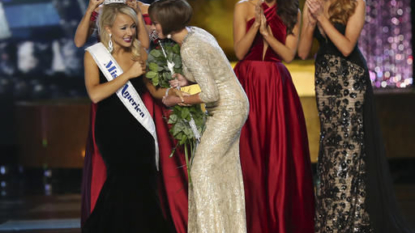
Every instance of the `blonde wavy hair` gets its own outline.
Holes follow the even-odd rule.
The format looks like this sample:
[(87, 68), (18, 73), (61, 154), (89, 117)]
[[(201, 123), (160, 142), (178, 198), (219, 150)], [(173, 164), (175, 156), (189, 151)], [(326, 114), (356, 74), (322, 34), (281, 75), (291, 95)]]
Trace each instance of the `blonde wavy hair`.
[(104, 5), (100, 11), (98, 20), (97, 21), (97, 27), (101, 42), (104, 46), (108, 48), (109, 40), (110, 38), (108, 32), (104, 29), (107, 27), (112, 27), (118, 14), (123, 14), (129, 16), (135, 22), (136, 26), (136, 33), (133, 37), (133, 41), (131, 49), (133, 55), (133, 59), (140, 57), (141, 43), (137, 38), (137, 34), (139, 29), (139, 24), (136, 12), (132, 8), (125, 4), (107, 4), (109, 5)]
[(356, 0), (335, 0), (330, 6), (328, 10), (328, 11), (330, 18), (329, 20), (333, 23), (340, 23), (346, 25), (350, 16), (354, 14), (356, 8), (357, 2)]

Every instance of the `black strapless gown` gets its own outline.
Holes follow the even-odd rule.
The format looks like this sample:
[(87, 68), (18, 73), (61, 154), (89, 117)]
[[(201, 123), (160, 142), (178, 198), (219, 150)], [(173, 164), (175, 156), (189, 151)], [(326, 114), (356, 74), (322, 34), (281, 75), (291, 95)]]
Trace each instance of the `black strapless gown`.
[[(81, 231), (85, 233), (96, 232), (102, 233), (107, 232), (146, 232), (150, 233), (168, 232), (159, 201), (157, 190), (157, 172), (155, 164), (154, 147), (154, 140), (150, 133), (132, 116), (116, 94), (114, 94), (98, 103), (95, 127), (96, 142), (107, 168), (107, 179), (102, 188), (95, 207)], [(132, 80), (132, 84), (138, 89), (141, 81), (137, 78)], [(100, 83), (108, 82), (100, 71)]]
[[(366, 233), (402, 233), (412, 232), (408, 227), (399, 212), (389, 171), (375, 109), (373, 92), (366, 63), (357, 45), (348, 57), (344, 57), (330, 39), (322, 36), (317, 27), (315, 35), (321, 45), (316, 58), (315, 84), (317, 103), (321, 126), (320, 143), (320, 150), (318, 164), (318, 174), (320, 182), (317, 188), (316, 203), (316, 225), (314, 230), (318, 233), (335, 232), (349, 233), (353, 232)], [(335, 28), (344, 35), (346, 26), (336, 22)]]

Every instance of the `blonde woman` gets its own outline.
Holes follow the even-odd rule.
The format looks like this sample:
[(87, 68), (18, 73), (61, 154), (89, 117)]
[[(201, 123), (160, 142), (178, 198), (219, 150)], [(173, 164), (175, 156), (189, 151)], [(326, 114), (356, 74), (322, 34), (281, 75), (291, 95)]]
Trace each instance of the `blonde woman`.
[[(74, 42), (77, 47), (82, 47), (86, 42), (89, 36), (91, 36), (96, 28), (96, 21), (99, 15), (99, 10), (103, 3), (112, 2), (113, 1), (97, 0), (90, 0), (86, 11), (77, 28), (74, 38)], [(148, 12), (149, 5), (139, 1), (135, 0), (125, 0), (124, 2), (131, 7), (136, 11), (139, 24), (138, 23), (139, 32), (137, 36), (141, 43), (144, 48), (148, 49), (150, 44), (146, 23), (148, 26), (150, 23)]]
[(320, 151), (317, 170), (320, 183), (317, 188), (315, 232), (364, 232), (391, 233), (410, 232), (405, 226), (397, 210), (397, 206), (382, 144), (373, 101), (373, 93), (366, 62), (357, 45), (358, 40), (365, 21), (365, 0), (335, 0), (329, 1), (307, 0), (303, 12), (303, 27), (298, 52), (299, 56), (304, 59), (309, 55), (313, 37), (317, 37), (320, 47), (317, 53), (315, 64), (315, 86), (318, 110), (320, 118), (321, 130)]
[[(103, 7), (99, 20), (99, 34), (102, 42), (88, 48), (84, 58), (85, 66), (85, 83), (88, 94), (93, 103), (98, 103), (98, 108), (96, 114), (94, 132), (97, 146), (106, 166), (107, 178), (100, 192), (95, 207), (83, 227), (82, 232), (136, 232), (161, 233), (168, 232), (158, 199), (156, 162), (155, 158), (157, 141), (155, 135), (154, 122), (138, 95), (145, 85), (139, 77), (145, 72), (146, 51), (141, 47), (136, 35), (138, 31), (138, 20), (135, 10), (124, 4), (110, 4)], [(116, 92), (121, 88), (123, 92)], [(103, 55), (109, 57), (103, 59)], [(103, 52), (98, 56), (99, 52)]]
[[(187, 175), (184, 158), (184, 151), (178, 148), (174, 157), (170, 158), (169, 156), (176, 143), (172, 138), (169, 132), (169, 127), (166, 120), (170, 114), (168, 109), (159, 101), (154, 98), (150, 95), (154, 90), (154, 86), (147, 85), (148, 91), (143, 90), (140, 95), (147, 109), (152, 116), (156, 126), (160, 155), (160, 184), (161, 188), (160, 197), (160, 201), (168, 219), (173, 223), (178, 233), (187, 233)], [(106, 168), (95, 142), (95, 115), (98, 110), (98, 104), (91, 104), (90, 130), (87, 142), (86, 151), (84, 162), (82, 192), (82, 207), (81, 224), (83, 225), (91, 212), (94, 208), (101, 189), (106, 179)], [(99, 9), (106, 4), (111, 4), (116, 0), (90, 0), (87, 11), (78, 26), (74, 39), (75, 44), (79, 47), (83, 46), (88, 38), (96, 28), (96, 22), (99, 16)], [(148, 28), (151, 22), (148, 12), (149, 5), (137, 0), (125, 0), (124, 2), (135, 10), (138, 18), (137, 33), (137, 37), (143, 47), (148, 49), (149, 45)]]

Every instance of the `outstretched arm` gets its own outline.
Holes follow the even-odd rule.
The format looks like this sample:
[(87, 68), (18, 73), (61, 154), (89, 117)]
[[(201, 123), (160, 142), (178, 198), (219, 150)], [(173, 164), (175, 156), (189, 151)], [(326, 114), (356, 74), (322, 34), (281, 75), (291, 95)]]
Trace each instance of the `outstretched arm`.
[(81, 20), (77, 28), (74, 38), (74, 42), (75, 44), (78, 48), (83, 46), (86, 42), (89, 36), (92, 34), (95, 27), (95, 22), (91, 21), (91, 17), (93, 13), (104, 0), (90, 0), (89, 3), (88, 7), (85, 14)]

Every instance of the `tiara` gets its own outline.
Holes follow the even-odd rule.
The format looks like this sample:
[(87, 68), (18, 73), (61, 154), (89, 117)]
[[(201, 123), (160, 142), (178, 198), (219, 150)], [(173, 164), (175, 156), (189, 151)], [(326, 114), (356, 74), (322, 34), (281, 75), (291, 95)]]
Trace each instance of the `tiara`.
[(105, 0), (103, 4), (105, 5), (115, 3), (124, 3), (125, 5), (125, 0)]

